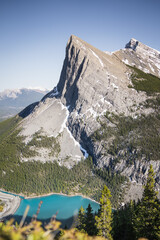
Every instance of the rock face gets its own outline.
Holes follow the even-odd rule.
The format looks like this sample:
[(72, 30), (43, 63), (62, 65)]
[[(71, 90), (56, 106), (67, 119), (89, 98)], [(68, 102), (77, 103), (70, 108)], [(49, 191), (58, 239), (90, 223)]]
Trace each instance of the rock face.
[[(129, 114), (128, 108), (133, 104), (133, 102), (139, 103), (142, 99), (146, 99), (144, 93), (138, 94), (132, 89), (128, 89), (128, 86), (130, 83), (128, 76), (127, 68), (123, 62), (118, 59), (114, 54), (112, 55), (102, 52), (85, 42), (74, 36), (71, 36), (66, 49), (66, 56), (63, 67), (59, 83), (58, 82), (57, 88), (61, 96), (63, 103), (70, 107), (70, 111), (76, 109), (79, 116), (92, 115), (97, 116), (101, 114), (103, 110), (109, 110), (119, 112), (124, 112), (125, 114)], [(125, 98), (128, 98), (127, 104), (126, 102)]]
[(135, 66), (141, 70), (147, 73), (150, 73), (157, 76), (158, 77), (160, 77), (160, 52), (152, 48), (147, 46), (140, 42), (135, 39), (132, 38), (128, 44), (127, 42), (125, 49), (115, 52), (116, 56), (122, 60), (125, 63), (132, 66)]
[[(96, 130), (100, 128), (106, 112), (113, 113), (117, 115), (121, 115), (135, 119), (142, 114), (148, 115), (153, 112), (152, 108), (139, 107), (149, 98), (145, 92), (137, 91), (133, 88), (127, 87), (131, 84), (131, 77), (132, 70), (126, 64), (136, 67), (148, 73), (152, 73), (156, 76), (160, 76), (160, 52), (157, 51), (133, 39), (127, 44), (125, 49), (113, 53), (103, 52), (97, 49), (75, 36), (71, 36), (67, 44), (65, 58), (59, 82), (57, 86), (43, 98), (41, 102), (34, 108), (33, 112), (24, 119), (22, 123), (23, 130), (21, 134), (26, 136), (26, 141), (28, 141), (33, 137), (34, 133), (42, 130), (43, 134), (50, 136), (59, 137), (58, 141), (60, 142), (61, 150), (58, 156), (60, 163), (70, 168), (87, 152), (92, 156), (96, 165), (101, 168), (106, 167), (111, 167), (114, 172), (118, 172), (128, 177), (133, 182), (141, 184), (145, 181), (150, 163), (156, 172), (157, 186), (159, 186), (160, 172), (160, 161), (148, 160), (144, 159), (140, 161), (135, 159), (129, 166), (127, 163), (128, 159), (125, 157), (118, 162), (115, 161), (116, 158), (105, 152), (104, 145), (104, 141), (93, 141), (92, 137)], [(41, 151), (41, 160), (45, 159), (54, 160), (58, 157), (48, 158), (48, 152), (44, 153), (44, 148)], [(108, 120), (108, 126), (114, 127), (111, 121)]]
[[(33, 139), (34, 134), (37, 133), (48, 138), (54, 137), (59, 144), (59, 149), (60, 148), (59, 152), (54, 155), (51, 155), (47, 148), (42, 147), (38, 150), (39, 154), (28, 159), (24, 158), (20, 159), (23, 161), (34, 160), (38, 160), (43, 162), (50, 161), (58, 160), (59, 164), (66, 166), (70, 168), (76, 163), (82, 159), (83, 155), (81, 151), (79, 143), (75, 140), (68, 128), (66, 124), (68, 116), (68, 108), (63, 105), (59, 99), (53, 98), (46, 98), (45, 101), (41, 102), (35, 107), (33, 112), (26, 117), (21, 124), (23, 128), (20, 134), (27, 137), (25, 139), (26, 144)], [(38, 149), (33, 149), (36, 150)]]

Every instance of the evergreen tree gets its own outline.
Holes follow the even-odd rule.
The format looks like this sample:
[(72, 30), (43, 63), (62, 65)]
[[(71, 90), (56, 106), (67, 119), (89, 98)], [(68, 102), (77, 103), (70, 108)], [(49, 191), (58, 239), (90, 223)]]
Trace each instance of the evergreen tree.
[(93, 210), (90, 204), (89, 203), (87, 210), (86, 208), (85, 223), (85, 229), (88, 234), (89, 235), (91, 236), (96, 235), (96, 229), (94, 216), (92, 212), (93, 212)]
[(83, 231), (81, 232), (85, 232), (85, 227), (86, 229), (85, 222), (85, 211), (83, 207), (81, 206), (80, 210), (79, 208), (77, 223), (77, 226), (78, 230)]
[(137, 206), (135, 202), (131, 200), (130, 202), (126, 204), (122, 207), (114, 211), (113, 215), (113, 219), (112, 228), (113, 239), (118, 240), (134, 240), (136, 239), (134, 226), (133, 225), (133, 220), (135, 217), (135, 209)]
[(98, 235), (101, 236), (102, 236), (109, 240), (112, 240), (111, 232), (112, 228), (111, 226), (112, 218), (112, 211), (110, 197), (111, 199), (111, 194), (109, 190), (106, 185), (105, 185), (102, 191), (102, 195), (100, 199), (100, 208), (99, 215), (95, 217), (97, 230), (98, 230)]
[(147, 182), (144, 188), (144, 193), (143, 191), (142, 199), (138, 205), (137, 208), (135, 222), (135, 228), (137, 235), (137, 237), (144, 237), (150, 240), (159, 240), (160, 238), (160, 203), (157, 197), (158, 192), (156, 192), (154, 187), (155, 183), (154, 176), (154, 172), (151, 164), (148, 174), (147, 181)]
[(133, 224), (133, 220), (135, 215), (135, 202), (134, 202), (131, 200), (128, 205), (126, 216), (126, 223), (127, 223), (124, 239), (122, 240), (134, 240), (135, 238), (135, 232)]

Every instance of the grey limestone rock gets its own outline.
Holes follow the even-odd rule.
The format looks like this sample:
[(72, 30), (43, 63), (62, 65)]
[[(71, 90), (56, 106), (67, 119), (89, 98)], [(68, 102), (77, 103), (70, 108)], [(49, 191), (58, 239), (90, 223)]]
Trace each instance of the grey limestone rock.
[(132, 66), (135, 66), (141, 70), (147, 73), (150, 73), (158, 77), (160, 77), (160, 52), (132, 38), (129, 42), (129, 43), (126, 44), (125, 49), (122, 49), (116, 52), (115, 51), (115, 55), (125, 63)]

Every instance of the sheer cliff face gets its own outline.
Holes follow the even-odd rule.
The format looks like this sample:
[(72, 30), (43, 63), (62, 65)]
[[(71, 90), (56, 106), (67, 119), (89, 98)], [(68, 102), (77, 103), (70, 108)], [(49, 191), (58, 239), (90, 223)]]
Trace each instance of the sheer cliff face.
[[(97, 49), (85, 42), (75, 36), (71, 36), (66, 49), (66, 55), (61, 75), (60, 80), (57, 87), (59, 92), (60, 92), (62, 101), (68, 106), (70, 106), (70, 111), (76, 110), (76, 114), (86, 116), (92, 111), (97, 116), (101, 114), (103, 110), (110, 110), (115, 111), (121, 113), (130, 114), (128, 108), (134, 103), (132, 102), (138, 103), (144, 99), (145, 99), (145, 95), (141, 93), (142, 94), (138, 94), (133, 89), (129, 89), (128, 86), (130, 83), (128, 76), (130, 72), (126, 66), (121, 60), (119, 60), (115, 54), (108, 54)], [(126, 97), (128, 100), (126, 103)]]
[[(113, 137), (108, 141), (93, 141), (93, 136), (96, 130), (100, 129), (104, 120), (108, 127), (117, 128), (114, 123), (105, 117), (106, 112), (113, 113), (119, 116), (131, 117), (135, 119), (142, 114), (148, 115), (153, 112), (153, 108), (146, 108), (141, 105), (149, 98), (145, 92), (137, 91), (133, 88), (127, 86), (132, 85), (131, 78), (132, 70), (126, 64), (140, 68), (144, 71), (149, 72), (157, 76), (160, 74), (159, 69), (160, 53), (133, 39), (127, 44), (125, 49), (113, 53), (103, 52), (97, 49), (75, 36), (71, 36), (67, 44), (65, 58), (59, 82), (56, 88), (48, 94), (36, 108), (33, 113), (28, 116), (23, 122), (23, 135), (27, 136), (32, 139), (34, 132), (43, 129), (46, 134), (56, 136), (61, 133), (60, 142), (62, 150), (59, 157), (66, 158), (69, 154), (70, 158), (69, 164), (65, 159), (65, 165), (69, 167), (76, 163), (75, 159), (77, 155), (80, 157), (85, 153), (84, 149), (81, 153), (82, 147), (86, 149), (93, 158), (95, 163), (100, 167), (109, 166), (116, 172), (120, 172), (128, 177), (133, 181), (142, 183), (146, 176), (150, 163), (152, 163), (158, 180), (160, 177), (159, 168), (160, 170), (160, 161), (152, 162), (145, 160), (141, 161), (134, 159), (130, 165), (126, 156), (128, 150), (125, 149), (113, 157), (111, 154), (107, 153), (105, 145), (109, 144), (115, 137)], [(116, 160), (118, 156), (122, 156), (119, 161)], [(74, 151), (75, 145), (77, 149)], [(62, 159), (61, 164), (64, 164)], [(154, 66), (154, 60), (156, 63)]]
[[(99, 123), (96, 119), (102, 118), (106, 111), (113, 112), (119, 114), (130, 115), (134, 117), (137, 113), (142, 113), (141, 109), (130, 112), (133, 105), (137, 106), (141, 102), (146, 101), (146, 96), (143, 92), (139, 93), (134, 89), (128, 88), (128, 86), (131, 82), (130, 78), (131, 70), (118, 58), (116, 54), (106, 53), (97, 49), (75, 36), (71, 36), (66, 47), (66, 54), (60, 79), (57, 87), (61, 100), (68, 108), (70, 113), (68, 120), (69, 129), (73, 134), (75, 138), (88, 148), (88, 138), (92, 135), (94, 131), (100, 127)], [(143, 113), (150, 111), (148, 109), (143, 111)]]

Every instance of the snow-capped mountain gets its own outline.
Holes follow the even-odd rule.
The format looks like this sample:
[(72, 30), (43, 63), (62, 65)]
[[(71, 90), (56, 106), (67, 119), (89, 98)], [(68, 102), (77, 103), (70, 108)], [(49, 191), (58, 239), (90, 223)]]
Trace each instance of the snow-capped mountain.
[(24, 88), (20, 89), (7, 89), (2, 92), (0, 92), (0, 120), (3, 120), (16, 114), (19, 112), (28, 105), (34, 102), (40, 101), (41, 99), (48, 91), (47, 89), (35, 89), (31, 88), (27, 89), (28, 88)]

